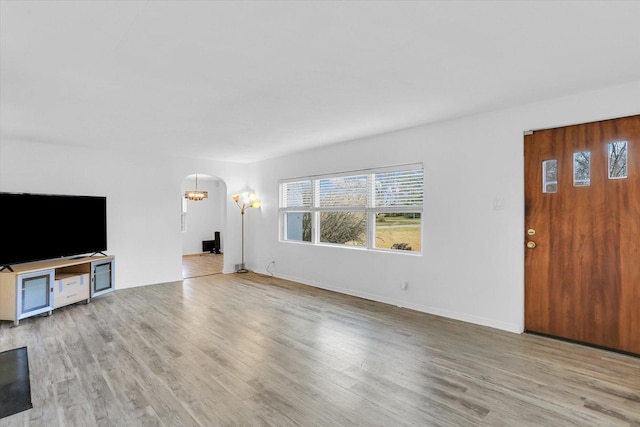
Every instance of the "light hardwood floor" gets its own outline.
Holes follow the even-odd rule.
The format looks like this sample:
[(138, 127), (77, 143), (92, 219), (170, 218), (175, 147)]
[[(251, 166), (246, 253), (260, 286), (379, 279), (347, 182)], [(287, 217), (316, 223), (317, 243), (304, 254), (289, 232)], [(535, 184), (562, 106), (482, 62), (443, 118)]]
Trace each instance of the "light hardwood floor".
[(193, 278), (208, 275), (222, 273), (223, 267), (224, 255), (220, 254), (202, 253), (204, 254), (184, 255), (182, 258), (182, 278)]
[(535, 336), (508, 333), (249, 273), (200, 277), (178, 282), (122, 290), (94, 299), (91, 304), (66, 307), (47, 317), (24, 319), (17, 328), (9, 322), (0, 322), (0, 351), (28, 346), (34, 409), (0, 420), (0, 426), (401, 426), (640, 426), (640, 358)]

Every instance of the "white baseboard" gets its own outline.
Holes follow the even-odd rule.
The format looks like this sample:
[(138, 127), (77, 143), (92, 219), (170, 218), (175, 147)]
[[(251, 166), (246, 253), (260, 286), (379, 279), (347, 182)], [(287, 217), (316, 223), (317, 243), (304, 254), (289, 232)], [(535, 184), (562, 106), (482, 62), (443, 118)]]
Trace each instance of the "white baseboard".
[[(521, 325), (498, 321), (494, 319), (490, 319), (448, 310), (390, 298), (366, 292), (355, 291), (351, 289), (338, 287), (293, 276), (277, 274), (274, 273), (273, 276), (279, 278), (292, 281), (306, 285), (339, 293), (406, 308), (451, 319), (493, 328), (519, 334), (523, 333), (523, 329)], [(251, 270), (256, 273), (266, 275), (272, 275), (265, 270)]]

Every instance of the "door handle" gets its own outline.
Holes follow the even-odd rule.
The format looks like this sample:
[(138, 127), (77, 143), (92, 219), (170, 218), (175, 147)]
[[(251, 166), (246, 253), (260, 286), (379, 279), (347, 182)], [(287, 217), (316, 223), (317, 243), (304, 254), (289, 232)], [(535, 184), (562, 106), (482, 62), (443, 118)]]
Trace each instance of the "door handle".
[(526, 245), (528, 249), (534, 249), (536, 247), (536, 243), (532, 241), (528, 241)]

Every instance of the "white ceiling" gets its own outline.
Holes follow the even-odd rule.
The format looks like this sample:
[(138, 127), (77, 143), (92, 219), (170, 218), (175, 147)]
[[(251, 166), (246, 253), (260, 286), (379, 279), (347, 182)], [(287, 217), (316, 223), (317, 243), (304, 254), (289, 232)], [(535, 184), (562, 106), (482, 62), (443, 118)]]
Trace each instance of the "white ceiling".
[(132, 1), (0, 1), (0, 138), (84, 146), (108, 146), (113, 149), (184, 155), (245, 162), (427, 123), (613, 85), (640, 80), (640, 1)]

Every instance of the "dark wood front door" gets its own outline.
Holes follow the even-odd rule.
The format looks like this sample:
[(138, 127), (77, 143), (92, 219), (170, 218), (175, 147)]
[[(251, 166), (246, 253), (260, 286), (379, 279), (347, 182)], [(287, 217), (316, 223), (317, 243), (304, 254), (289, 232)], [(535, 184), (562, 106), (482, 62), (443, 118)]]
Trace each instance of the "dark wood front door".
[(525, 136), (525, 330), (634, 353), (640, 354), (640, 115), (539, 131)]

